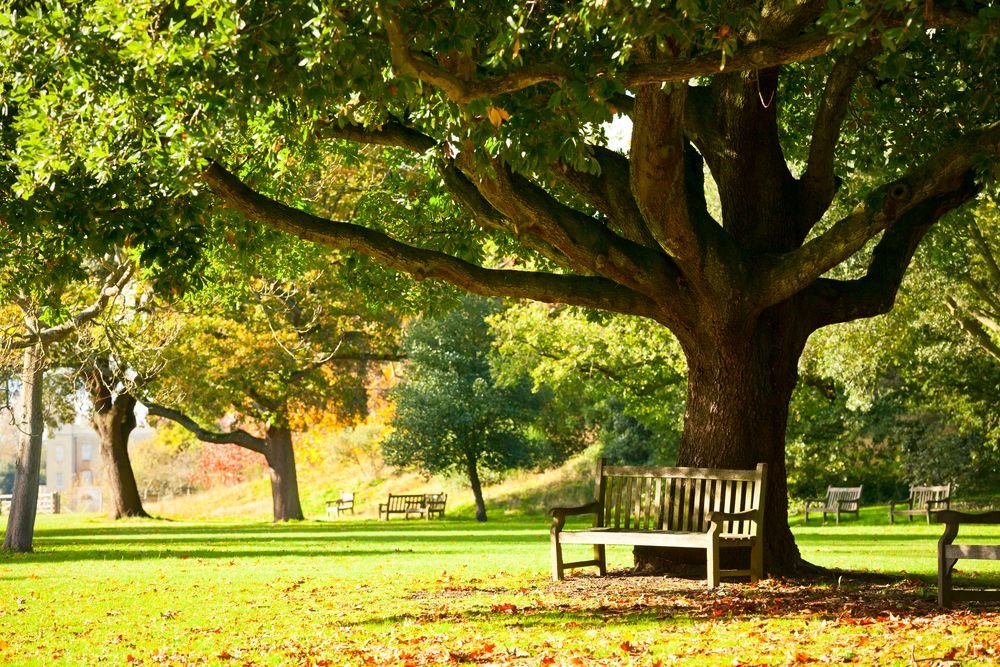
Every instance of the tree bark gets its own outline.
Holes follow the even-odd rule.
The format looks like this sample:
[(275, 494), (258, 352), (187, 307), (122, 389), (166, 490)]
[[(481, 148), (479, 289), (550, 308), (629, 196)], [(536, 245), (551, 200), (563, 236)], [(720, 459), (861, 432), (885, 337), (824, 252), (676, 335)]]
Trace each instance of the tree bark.
[(128, 442), (131, 432), (136, 428), (135, 408), (136, 398), (126, 392), (114, 397), (103, 369), (96, 365), (88, 372), (87, 383), (93, 405), (92, 424), (98, 434), (105, 475), (111, 494), (112, 506), (109, 513), (111, 520), (127, 517), (149, 517), (143, 505), (128, 453)]
[(23, 357), (22, 380), (22, 405), (20, 421), (20, 433), (11, 506), (3, 546), (3, 550), (19, 553), (28, 553), (32, 551), (33, 532), (37, 507), (38, 489), (40, 476), (42, 440), (44, 427), (42, 391), (45, 362), (45, 351), (42, 343), (38, 343), (24, 350)]
[(270, 426), (266, 432), (267, 447), (264, 453), (268, 465), (271, 482), (274, 521), (303, 520), (304, 516), (301, 508), (291, 431), (288, 427)]
[(474, 497), (476, 509), (476, 520), (479, 522), (487, 522), (487, 517), (486, 508), (482, 490), (482, 487), (478, 472), (477, 462), (477, 458), (474, 453), (470, 452), (466, 456), (466, 464), (467, 472), (470, 484)]

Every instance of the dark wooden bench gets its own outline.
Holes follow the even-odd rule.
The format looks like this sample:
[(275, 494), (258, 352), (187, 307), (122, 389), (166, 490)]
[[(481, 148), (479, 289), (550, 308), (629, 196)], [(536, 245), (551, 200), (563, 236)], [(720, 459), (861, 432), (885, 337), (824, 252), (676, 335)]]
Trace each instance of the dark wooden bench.
[(953, 601), (985, 601), (1000, 602), (1000, 590), (985, 590), (953, 589), (952, 584), (952, 572), (959, 559), (1000, 560), (1000, 544), (987, 545), (973, 544), (953, 544), (962, 524), (1000, 524), (1000, 510), (979, 514), (971, 514), (948, 510), (931, 513), (934, 522), (945, 524), (945, 530), (938, 544), (938, 602), (941, 607), (950, 607)]
[(853, 514), (859, 519), (860, 502), (863, 486), (851, 487), (839, 487), (829, 486), (825, 498), (807, 500), (805, 506), (805, 514), (804, 521), (808, 523), (810, 511), (815, 514), (822, 513), (824, 523), (826, 522), (827, 514), (831, 513), (835, 515), (836, 522), (839, 526), (841, 514)]
[[(906, 500), (890, 502), (889, 515), (890, 523), (894, 523), (895, 516), (907, 516), (911, 522), (914, 516), (925, 516), (929, 524), (931, 520), (931, 512), (950, 509), (951, 484), (928, 486), (910, 485), (909, 496)], [(905, 505), (906, 509), (895, 509), (896, 505)]]
[(389, 494), (387, 502), (379, 504), (379, 519), (384, 515), (387, 521), (391, 514), (401, 514), (408, 518), (413, 515), (431, 518), (435, 516), (443, 518), (448, 494)]
[(355, 496), (354, 492), (341, 491), (338, 498), (332, 499), (326, 501), (326, 510), (327, 516), (334, 515), (338, 518), (342, 512), (350, 511), (353, 516), (354, 512), (354, 504)]
[[(601, 575), (606, 574), (606, 545), (626, 545), (702, 549), (706, 552), (708, 589), (716, 588), (721, 576), (748, 576), (754, 582), (763, 576), (763, 517), (766, 465), (760, 463), (754, 471), (739, 470), (661, 467), (606, 466), (602, 460), (597, 467), (596, 501), (580, 507), (553, 509), (551, 530), (552, 574), (554, 580), (562, 580), (566, 569), (596, 565)], [(745, 570), (720, 570), (719, 549), (732, 547), (750, 547), (750, 567)], [(563, 562), (563, 544), (588, 544), (594, 546), (594, 560)], [(587, 529), (564, 530), (566, 518), (577, 515), (594, 515), (593, 526)]]

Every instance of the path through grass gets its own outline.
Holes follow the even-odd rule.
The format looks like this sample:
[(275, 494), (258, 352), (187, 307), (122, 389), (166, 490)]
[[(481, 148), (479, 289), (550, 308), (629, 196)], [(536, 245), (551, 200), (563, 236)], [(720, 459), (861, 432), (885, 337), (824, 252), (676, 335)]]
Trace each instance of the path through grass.
[[(933, 602), (934, 547), (941, 529), (924, 525), (795, 527), (805, 557), (821, 565), (909, 575), (901, 580), (852, 576), (806, 585), (771, 580), (756, 586), (729, 583), (709, 594), (698, 581), (664, 577), (574, 575), (562, 584), (549, 582), (547, 528), (543, 517), (500, 520), (482, 526), (469, 521), (310, 522), (288, 525), (135, 520), (110, 524), (102, 518), (66, 515), (39, 518), (35, 554), (0, 558), (0, 665), (721, 665), (837, 663), (931, 665), (934, 659), (986, 665), (1000, 659), (1000, 616), (995, 609), (939, 612)], [(978, 584), (1000, 581), (1000, 567), (976, 565)], [(612, 568), (622, 572), (630, 563), (629, 550), (612, 551)], [(984, 527), (968, 533), (998, 542), (1000, 530)]]

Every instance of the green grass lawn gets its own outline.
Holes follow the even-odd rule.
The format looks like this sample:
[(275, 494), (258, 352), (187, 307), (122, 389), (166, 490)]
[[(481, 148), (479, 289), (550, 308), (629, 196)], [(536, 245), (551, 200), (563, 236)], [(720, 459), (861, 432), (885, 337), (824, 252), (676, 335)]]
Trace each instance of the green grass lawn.
[[(0, 665), (643, 665), (778, 665), (835, 663), (929, 665), (937, 658), (986, 665), (1000, 660), (1000, 615), (995, 608), (963, 607), (944, 613), (934, 607), (935, 546), (942, 529), (917, 522), (890, 526), (874, 510), (839, 527), (792, 524), (805, 559), (827, 567), (904, 576), (892, 579), (844, 573), (809, 583), (768, 580), (755, 586), (729, 582), (710, 594), (699, 580), (626, 575), (632, 557), (627, 547), (609, 551), (615, 576), (599, 578), (580, 570), (559, 584), (549, 581), (547, 522), (543, 516), (499, 517), (482, 526), (466, 519), (376, 521), (372, 520), (310, 521), (283, 526), (260, 522), (132, 520), (114, 523), (92, 515), (39, 516), (34, 554), (0, 557)], [(998, 586), (1000, 563), (973, 562), (963, 568), (965, 583)], [(1000, 541), (1000, 526), (969, 530), (958, 539)]]

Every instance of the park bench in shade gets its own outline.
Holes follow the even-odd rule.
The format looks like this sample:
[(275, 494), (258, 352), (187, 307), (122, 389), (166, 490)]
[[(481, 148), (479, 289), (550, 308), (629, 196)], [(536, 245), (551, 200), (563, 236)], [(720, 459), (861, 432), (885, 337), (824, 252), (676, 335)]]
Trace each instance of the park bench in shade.
[(825, 498), (806, 500), (804, 521), (808, 523), (810, 511), (815, 514), (822, 513), (825, 524), (828, 512), (834, 514), (836, 522), (839, 526), (841, 514), (852, 514), (859, 519), (860, 499), (863, 487), (839, 487), (829, 486)]
[[(601, 460), (596, 470), (596, 501), (580, 507), (553, 509), (551, 530), (552, 570), (553, 580), (562, 580), (566, 569), (596, 565), (601, 575), (606, 574), (606, 545), (621, 545), (687, 548), (705, 550), (707, 565), (707, 583), (709, 590), (717, 587), (721, 576), (748, 576), (754, 582), (763, 576), (763, 518), (766, 465), (759, 463), (755, 470), (740, 470), (664, 467), (607, 466)], [(750, 547), (750, 567), (745, 570), (720, 570), (719, 549), (732, 547)], [(563, 562), (563, 544), (588, 544), (594, 547), (594, 560)], [(566, 518), (577, 515), (593, 515), (593, 526), (586, 529), (564, 530)]]
[[(893, 523), (896, 516), (907, 516), (911, 522), (914, 516), (925, 516), (929, 524), (931, 520), (931, 512), (950, 509), (951, 484), (945, 485), (927, 486), (911, 485), (909, 491), (909, 497), (902, 501), (891, 501), (889, 508), (889, 515), (890, 523)], [(905, 505), (907, 509), (896, 509), (896, 505)]]
[(387, 502), (379, 504), (379, 518), (384, 517), (388, 521), (390, 514), (402, 514), (405, 519), (415, 515), (430, 518), (436, 516), (443, 517), (447, 498), (447, 494), (389, 494)]
[(941, 607), (950, 607), (953, 601), (983, 601), (1000, 602), (1000, 590), (954, 589), (952, 585), (952, 572), (959, 559), (1000, 560), (1000, 545), (962, 544), (954, 544), (961, 525), (976, 524), (1000, 524), (1000, 510), (981, 514), (971, 514), (948, 510), (932, 513), (932, 521), (945, 524), (945, 530), (938, 544), (938, 602)]
[(339, 517), (341, 513), (348, 511), (354, 515), (354, 492), (341, 491), (337, 498), (326, 501), (326, 512), (328, 516), (333, 515)]

